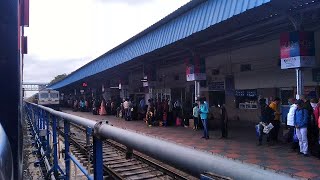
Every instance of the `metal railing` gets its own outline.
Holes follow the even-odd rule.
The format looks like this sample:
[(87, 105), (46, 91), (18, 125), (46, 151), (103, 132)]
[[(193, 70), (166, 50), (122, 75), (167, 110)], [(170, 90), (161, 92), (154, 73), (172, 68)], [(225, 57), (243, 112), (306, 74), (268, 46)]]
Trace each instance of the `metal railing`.
[[(74, 161), (81, 170), (86, 170), (70, 153), (68, 136), (70, 132), (70, 123), (73, 123), (85, 128), (93, 131), (93, 153), (94, 167), (93, 165), (94, 177), (90, 176), (86, 171), (82, 172), (90, 179), (103, 180), (102, 138), (113, 140), (124, 145), (129, 149), (136, 150), (149, 156), (171, 165), (178, 169), (182, 170), (197, 177), (204, 173), (212, 173), (229, 177), (235, 179), (254, 179), (265, 180), (274, 179), (281, 180), (292, 179), (292, 177), (284, 174), (280, 174), (270, 170), (265, 170), (257, 166), (244, 163), (204, 152), (198, 151), (194, 149), (182, 146), (169, 142), (130, 131), (122, 129), (109, 125), (105, 122), (98, 122), (61, 112), (39, 105), (29, 103), (25, 103), (25, 109), (31, 118), (36, 127), (36, 129), (39, 133), (43, 129), (49, 129), (50, 123), (52, 128), (52, 133), (47, 130), (47, 133), (43, 136), (50, 140), (50, 134), (52, 134), (53, 148), (53, 166), (50, 172), (54, 172), (56, 175), (59, 174), (65, 179), (69, 179), (70, 175), (70, 161)], [(60, 167), (57, 157), (57, 119), (60, 118), (64, 122), (65, 168), (64, 172)], [(48, 146), (48, 141), (44, 141), (43, 146)]]
[(10, 143), (6, 134), (0, 123), (0, 179), (11, 180), (13, 180), (13, 172), (14, 174), (13, 167), (13, 161), (11, 147)]

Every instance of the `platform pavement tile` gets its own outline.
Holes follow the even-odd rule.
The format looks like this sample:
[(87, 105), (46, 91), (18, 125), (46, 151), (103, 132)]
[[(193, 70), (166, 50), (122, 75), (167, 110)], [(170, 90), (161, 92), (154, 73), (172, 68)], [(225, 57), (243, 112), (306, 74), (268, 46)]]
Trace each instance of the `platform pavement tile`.
[(256, 159), (248, 159), (244, 160), (244, 162), (252, 164), (256, 164), (260, 162), (260, 160)]
[(306, 165), (306, 161), (305, 160), (299, 159), (300, 160), (292, 161), (291, 160), (290, 164), (297, 166), (301, 165), (302, 166)]
[(218, 154), (222, 152), (222, 150), (218, 149), (213, 149), (209, 151), (216, 154)]
[(246, 161), (248, 158), (244, 156), (241, 155), (237, 158), (235, 159), (242, 161)]
[(305, 171), (299, 171), (301, 172), (294, 173), (294, 175), (299, 176), (305, 178), (311, 179), (317, 177), (318, 177), (319, 174), (314, 173)]
[(320, 159), (315, 159), (309, 158), (311, 159), (307, 161), (307, 164), (310, 164), (312, 166), (316, 166), (320, 167)]
[(223, 151), (220, 152), (215, 154), (217, 154), (222, 156), (226, 156), (227, 153)]
[(234, 159), (236, 159), (240, 157), (240, 155), (238, 154), (232, 153), (234, 154), (226, 154), (226, 157)]
[(303, 171), (312, 171), (313, 167), (312, 169), (312, 166), (300, 165), (293, 165), (292, 168), (297, 169)]
[(265, 167), (278, 171), (282, 170), (287, 168), (288, 167), (284, 167), (278, 164), (270, 164)]
[(291, 175), (295, 174), (296, 173), (300, 172), (301, 171), (293, 168), (287, 168), (289, 167), (282, 169), (279, 171), (286, 173), (287, 173)]
[(258, 156), (250, 154), (248, 155), (244, 155), (249, 159), (258, 159)]

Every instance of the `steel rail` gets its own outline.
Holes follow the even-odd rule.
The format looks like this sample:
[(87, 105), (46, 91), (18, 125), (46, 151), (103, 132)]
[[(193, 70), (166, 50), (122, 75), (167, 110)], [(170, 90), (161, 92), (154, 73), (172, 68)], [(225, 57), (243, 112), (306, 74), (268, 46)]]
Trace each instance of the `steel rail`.
[(174, 143), (147, 136), (134, 132), (111, 126), (105, 123), (97, 122), (91, 120), (68, 114), (56, 111), (52, 109), (38, 105), (32, 104), (54, 115), (61, 117), (65, 120), (85, 127), (93, 128), (95, 134), (105, 138), (113, 140), (128, 147), (173, 166), (189, 173), (197, 177), (206, 172), (211, 172), (220, 175), (227, 176), (234, 179), (257, 180), (255, 179), (264, 180), (274, 179), (281, 180), (293, 179), (294, 178), (286, 174), (282, 174), (269, 170), (265, 170), (257, 166), (232, 160), (224, 157), (199, 151), (194, 149), (178, 145)]
[[(186, 180), (188, 178), (183, 176), (178, 173), (176, 173), (171, 170), (170, 170), (162, 165), (152, 161), (152, 160), (146, 158), (133, 152), (132, 155), (136, 160), (144, 163), (149, 166), (154, 168), (163, 173), (173, 178), (174, 179)], [(104, 165), (104, 170), (114, 178), (117, 179), (121, 179), (121, 180), (125, 179), (124, 177), (117, 172), (110, 168), (105, 164)], [(86, 154), (87, 149), (81, 145), (81, 143), (74, 137), (70, 137), (69, 139), (72, 143), (75, 146), (84, 154)], [(125, 147), (115, 143), (109, 140), (106, 140), (105, 143), (111, 146), (125, 154), (127, 150)], [(86, 130), (80, 126), (75, 124), (69, 124), (73, 127), (80, 130), (80, 131), (85, 132)], [(59, 133), (62, 133), (62, 131), (59, 131)]]

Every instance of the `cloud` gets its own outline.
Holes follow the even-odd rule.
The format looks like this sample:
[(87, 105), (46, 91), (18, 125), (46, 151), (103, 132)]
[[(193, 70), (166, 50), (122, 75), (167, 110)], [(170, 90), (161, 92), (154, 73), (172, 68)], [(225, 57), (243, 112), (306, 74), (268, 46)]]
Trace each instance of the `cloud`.
[(29, 54), (25, 56), (24, 63), (24, 82), (49, 82), (57, 75), (74, 71), (90, 61), (111, 49), (155, 23), (190, 0), (90, 0), (33, 0), (30, 3), (30, 27), (26, 28), (25, 35), (28, 35), (28, 48)]
[(74, 71), (84, 65), (88, 61), (86, 58), (80, 59), (58, 59), (60, 60), (53, 59), (44, 61), (38, 57), (36, 56), (32, 56), (28, 55), (25, 59), (24, 68), (24, 82), (49, 82), (56, 76), (60, 74), (66, 73), (68, 74)]

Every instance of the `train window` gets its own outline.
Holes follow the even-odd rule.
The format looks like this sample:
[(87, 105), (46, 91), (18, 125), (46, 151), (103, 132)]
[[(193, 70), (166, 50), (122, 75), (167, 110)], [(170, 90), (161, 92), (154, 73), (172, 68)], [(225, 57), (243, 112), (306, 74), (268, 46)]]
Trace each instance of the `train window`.
[(50, 96), (52, 98), (58, 98), (58, 94), (56, 93), (51, 93)]
[(47, 93), (40, 93), (40, 98), (49, 98), (49, 94)]

